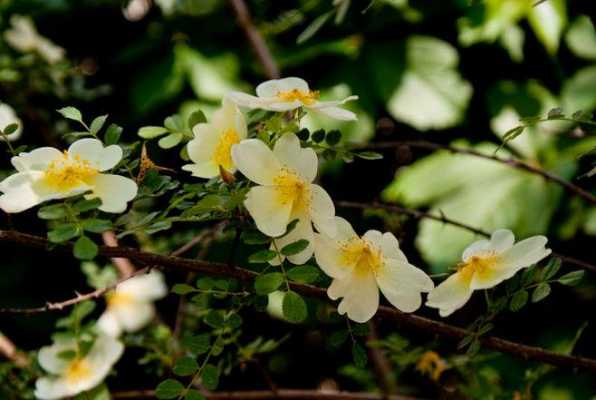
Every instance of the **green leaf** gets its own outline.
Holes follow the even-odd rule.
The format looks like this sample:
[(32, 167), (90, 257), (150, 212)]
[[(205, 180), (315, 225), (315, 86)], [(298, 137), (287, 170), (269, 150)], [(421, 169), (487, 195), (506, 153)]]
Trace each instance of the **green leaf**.
[(9, 135), (15, 132), (16, 132), (19, 127), (19, 124), (17, 123), (11, 123), (5, 127), (3, 132), (5, 135)]
[(53, 243), (61, 243), (69, 240), (79, 235), (80, 231), (78, 227), (74, 224), (65, 224), (60, 226), (48, 232), (48, 240)]
[(333, 146), (339, 143), (342, 137), (342, 135), (340, 131), (336, 129), (329, 131), (326, 135), (325, 139), (327, 143), (331, 146)]
[(176, 360), (175, 364), (173, 368), (173, 372), (178, 376), (188, 376), (194, 374), (198, 370), (199, 366), (197, 362), (194, 357), (185, 356)]
[(186, 294), (194, 292), (195, 290), (193, 287), (187, 284), (175, 284), (172, 289), (172, 292), (179, 295), (186, 295)]
[(168, 132), (168, 129), (164, 127), (158, 126), (147, 126), (139, 129), (138, 133), (137, 133), (139, 137), (146, 139), (152, 139), (160, 136)]
[(168, 149), (172, 148), (176, 146), (181, 142), (183, 138), (183, 134), (179, 132), (175, 132), (168, 135), (159, 140), (158, 143), (159, 146), (164, 149)]
[(265, 244), (269, 243), (271, 240), (270, 238), (258, 231), (254, 230), (250, 231), (243, 231), (241, 235), (241, 238), (243, 242), (250, 245)]
[(219, 383), (219, 371), (217, 367), (211, 364), (204, 365), (201, 375), (201, 382), (206, 389), (211, 390), (215, 390)]
[(532, 7), (528, 15), (528, 21), (534, 32), (538, 38), (542, 43), (549, 53), (553, 55), (557, 52), (562, 33), (567, 23), (566, 4), (565, 0), (548, 0), (536, 5)]
[(155, 391), (155, 396), (159, 399), (174, 399), (181, 395), (185, 388), (180, 382), (174, 379), (166, 379), (160, 383), (157, 387)]
[(82, 115), (78, 109), (74, 107), (70, 106), (69, 106), (58, 110), (56, 110), (66, 118), (80, 122), (82, 122)]
[(95, 118), (91, 123), (90, 128), (90, 132), (95, 135), (99, 132), (104, 125), (107, 119), (108, 115), (103, 115)]
[(197, 110), (192, 113), (188, 119), (188, 125), (191, 129), (196, 125), (200, 123), (204, 123), (208, 121), (207, 120), (204, 114), (201, 110)]
[(57, 204), (41, 207), (38, 211), (37, 216), (42, 219), (48, 220), (57, 219), (63, 218), (66, 214), (66, 207), (62, 204)]
[(363, 346), (356, 342), (354, 342), (352, 346), (352, 354), (353, 360), (355, 365), (360, 368), (364, 368), (366, 365), (368, 361), (368, 359), (366, 351)]
[(281, 249), (281, 253), (286, 256), (291, 256), (299, 253), (303, 251), (308, 247), (309, 243), (309, 241), (305, 239), (301, 239), (297, 241), (286, 245)]
[(547, 283), (540, 283), (534, 290), (532, 294), (531, 300), (533, 303), (537, 303), (545, 298), (550, 294), (551, 290), (551, 286)]
[(585, 271), (581, 270), (576, 270), (578, 271), (573, 271), (566, 274), (565, 274), (558, 279), (558, 282), (564, 285), (569, 286), (575, 286), (580, 283), (583, 278)]
[(104, 135), (104, 141), (106, 145), (111, 145), (116, 144), (118, 143), (122, 133), (123, 129), (123, 128), (113, 123), (108, 126)]
[(184, 398), (184, 400), (206, 400), (206, 399), (198, 390), (194, 389), (190, 389), (186, 394)]
[(283, 298), (282, 307), (283, 314), (286, 320), (293, 323), (299, 323), (305, 320), (308, 315), (307, 308), (306, 304), (300, 295), (292, 291), (288, 291)]
[(211, 343), (210, 336), (207, 332), (203, 334), (195, 335), (185, 337), (182, 342), (185, 347), (192, 353), (196, 355), (203, 354), (210, 350)]
[(332, 333), (328, 336), (327, 342), (328, 346), (332, 348), (332, 349), (336, 349), (340, 347), (347, 340), (349, 336), (349, 331), (344, 329), (345, 330), (336, 331)]
[(58, 358), (62, 359), (63, 360), (71, 360), (75, 358), (77, 354), (77, 352), (76, 351), (72, 349), (68, 349), (60, 352), (57, 354)]
[(277, 252), (270, 250), (263, 250), (258, 252), (257, 252), (250, 255), (248, 259), (249, 263), (263, 263), (267, 262), (271, 260), (277, 256)]
[(569, 48), (576, 56), (591, 60), (596, 60), (596, 30), (590, 18), (586, 15), (580, 15), (571, 25), (565, 37), (567, 45)]
[(325, 131), (322, 129), (320, 129), (315, 131), (311, 134), (311, 138), (315, 143), (319, 143), (322, 142), (325, 138)]
[(98, 251), (98, 247), (91, 239), (86, 236), (82, 236), (77, 239), (74, 246), (73, 253), (75, 257), (81, 260), (91, 260), (97, 255)]
[(542, 280), (546, 281), (554, 277), (560, 269), (562, 262), (560, 258), (554, 258), (550, 259), (548, 264), (546, 265), (542, 271)]
[(317, 33), (323, 26), (331, 17), (335, 11), (332, 10), (321, 15), (314, 19), (297, 38), (296, 41), (297, 44), (301, 44), (305, 42)]
[(276, 290), (281, 286), (284, 281), (284, 277), (282, 273), (276, 272), (260, 275), (256, 277), (254, 285), (256, 293), (260, 295), (266, 295)]
[(112, 229), (112, 222), (109, 220), (93, 218), (91, 219), (87, 219), (82, 222), (82, 226), (85, 231), (96, 233), (101, 233), (106, 231)]
[(307, 141), (309, 138), (310, 137), (310, 133), (308, 129), (307, 128), (303, 128), (297, 132), (296, 135), (301, 141)]
[(528, 292), (525, 290), (521, 290), (517, 292), (516, 292), (512, 298), (509, 307), (511, 311), (516, 312), (522, 309), (526, 304), (528, 300), (529, 296)]
[(383, 159), (383, 158), (382, 154), (372, 151), (366, 151), (362, 152), (356, 153), (354, 155), (359, 158), (367, 160), (378, 160)]
[(303, 265), (301, 266), (297, 266), (289, 270), (287, 273), (288, 278), (293, 281), (304, 283), (312, 283), (316, 281), (320, 276), (319, 269), (313, 266), (309, 265)]
[(204, 320), (205, 324), (209, 325), (211, 327), (216, 329), (221, 328), (224, 326), (225, 321), (224, 317), (223, 312), (222, 310), (210, 310), (208, 314), (205, 316)]
[(73, 205), (73, 209), (78, 212), (80, 213), (96, 209), (101, 206), (102, 202), (100, 198), (95, 198), (90, 200), (84, 199), (80, 200)]

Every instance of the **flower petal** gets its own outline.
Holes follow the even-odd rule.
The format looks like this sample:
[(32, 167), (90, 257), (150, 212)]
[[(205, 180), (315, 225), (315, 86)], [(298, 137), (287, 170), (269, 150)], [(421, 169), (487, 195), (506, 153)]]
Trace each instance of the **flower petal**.
[(380, 247), (382, 253), (384, 257), (393, 259), (400, 260), (407, 263), (407, 258), (401, 250), (397, 239), (391, 232), (387, 232), (383, 234)]
[(343, 297), (338, 307), (338, 313), (342, 315), (347, 314), (348, 318), (356, 322), (361, 323), (366, 322), (372, 318), (378, 309), (379, 303), (379, 290), (373, 273), (352, 273), (344, 279), (335, 279), (329, 289), (328, 292), (331, 298), (331, 294)]
[(166, 296), (168, 292), (168, 290), (164, 280), (163, 274), (157, 271), (153, 271), (150, 273), (136, 276), (125, 281), (118, 285), (116, 289), (117, 293), (125, 293), (137, 301), (149, 302), (160, 299)]
[(68, 365), (68, 361), (60, 357), (59, 354), (67, 350), (76, 350), (76, 344), (74, 340), (55, 341), (52, 345), (42, 347), (38, 353), (38, 362), (43, 369), (48, 372), (56, 375), (61, 374)]
[(515, 239), (513, 234), (510, 230), (504, 229), (500, 229), (492, 232), (490, 243), (493, 250), (498, 253), (501, 253), (509, 249), (513, 246)]
[(72, 143), (68, 151), (69, 156), (72, 160), (78, 157), (82, 160), (88, 161), (92, 167), (97, 169), (100, 171), (105, 171), (115, 167), (122, 158), (122, 149), (117, 145), (111, 145), (104, 148), (103, 143), (97, 139), (89, 138), (84, 138)]
[(362, 239), (366, 240), (368, 243), (372, 245), (378, 249), (381, 249), (381, 247), (383, 243), (383, 235), (380, 231), (376, 230), (369, 230), (363, 235)]
[(346, 97), (342, 100), (324, 101), (319, 101), (308, 107), (314, 109), (319, 109), (332, 107), (336, 107), (350, 101), (358, 100), (359, 96), (354, 95)]
[(182, 170), (186, 171), (191, 172), (192, 176), (208, 179), (218, 176), (220, 173), (219, 168), (212, 160), (191, 164), (187, 164), (182, 166)]
[(426, 306), (439, 309), (439, 312), (442, 317), (446, 317), (467, 303), (471, 296), (473, 291), (470, 287), (470, 281), (465, 279), (465, 277), (460, 273), (453, 274), (430, 292), (427, 299)]
[(120, 336), (122, 332), (122, 328), (119, 320), (115, 312), (111, 311), (108, 309), (101, 315), (97, 321), (96, 326), (99, 331), (107, 335), (115, 338)]
[(398, 309), (404, 312), (412, 312), (418, 309), (422, 303), (421, 292), (429, 292), (435, 287), (429, 276), (421, 270), (405, 262), (394, 259), (386, 259), (385, 263), (377, 270), (376, 281), (381, 291), (390, 303)]
[(138, 189), (137, 185), (134, 180), (119, 175), (107, 174), (100, 174), (95, 177), (93, 189), (92, 193), (86, 196), (88, 198), (100, 198), (103, 204), (98, 208), (102, 211), (112, 213), (120, 213), (125, 211), (127, 207), (127, 203), (136, 197)]
[(251, 108), (252, 109), (257, 108), (261, 108), (269, 103), (258, 97), (254, 96), (241, 92), (234, 91), (227, 94), (226, 98), (237, 105), (241, 107)]
[(284, 92), (294, 90), (298, 90), (302, 92), (307, 92), (310, 90), (307, 82), (300, 78), (294, 77), (288, 77), (286, 78), (266, 81), (258, 85), (256, 89), (257, 96), (264, 98), (271, 97), (276, 97), (279, 92)]
[(332, 200), (328, 193), (320, 186), (315, 184), (310, 185), (311, 194), (310, 215), (315, 226), (318, 231), (326, 234), (331, 237), (336, 237), (337, 222), (335, 219), (335, 208)]
[(211, 160), (220, 137), (220, 132), (208, 123), (200, 123), (194, 126), (193, 131), (194, 138), (186, 144), (189, 157), (193, 162), (197, 163)]
[(533, 236), (517, 243), (501, 255), (502, 262), (505, 268), (510, 269), (518, 270), (522, 268), (530, 266), (538, 262), (546, 257), (551, 253), (551, 249), (545, 248), (548, 239), (543, 236)]
[(88, 362), (92, 373), (81, 386), (85, 386), (82, 391), (91, 389), (103, 381), (112, 369), (112, 366), (116, 363), (123, 353), (124, 349), (124, 345), (119, 341), (106, 335), (99, 335), (85, 358)]
[(41, 203), (47, 198), (35, 190), (36, 184), (43, 176), (43, 172), (33, 171), (26, 172), (19, 172), (8, 177), (0, 183), (0, 189), (3, 193), (0, 197), (0, 208), (7, 213), (18, 213), (24, 211)]
[(357, 120), (356, 114), (351, 111), (338, 107), (332, 107), (314, 108), (311, 106), (306, 106), (306, 108), (312, 111), (337, 120), (344, 121), (353, 121)]
[(312, 148), (301, 148), (300, 141), (296, 135), (292, 133), (287, 133), (277, 140), (273, 150), (275, 156), (280, 162), (298, 173), (302, 178), (308, 182), (312, 182), (316, 178), (318, 163), (317, 155)]
[(261, 185), (271, 185), (275, 177), (279, 175), (281, 169), (281, 165), (271, 150), (261, 141), (257, 139), (247, 139), (232, 147), (232, 158), (237, 169), (250, 180)]
[(484, 239), (471, 243), (466, 249), (465, 249), (462, 256), (462, 260), (465, 262), (471, 257), (480, 253), (482, 253), (492, 249), (491, 241)]
[(29, 152), (23, 152), (18, 155), (11, 158), (11, 162), (18, 172), (22, 172), (30, 170), (44, 171), (48, 168), (49, 164), (58, 159), (62, 159), (64, 155), (58, 149), (50, 147), (41, 147)]
[(260, 231), (269, 236), (274, 237), (284, 234), (290, 221), (290, 215), (292, 207), (292, 203), (281, 203), (278, 199), (277, 188), (269, 186), (254, 186), (248, 193), (244, 204)]
[(155, 308), (151, 302), (135, 301), (134, 302), (128, 303), (113, 307), (112, 311), (116, 317), (122, 329), (127, 332), (135, 332), (143, 328), (149, 324), (155, 315)]

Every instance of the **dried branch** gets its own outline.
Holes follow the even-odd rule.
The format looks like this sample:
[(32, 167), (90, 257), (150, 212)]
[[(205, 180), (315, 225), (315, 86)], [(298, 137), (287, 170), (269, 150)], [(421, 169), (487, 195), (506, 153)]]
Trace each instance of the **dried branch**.
[[(133, 248), (100, 246), (99, 254), (106, 257), (125, 257), (140, 263), (181, 271), (192, 271), (213, 276), (219, 276), (238, 279), (244, 281), (252, 282), (258, 273), (238, 267), (231, 269), (224, 263), (209, 262), (144, 252)], [(511, 354), (526, 360), (541, 362), (557, 366), (571, 368), (584, 368), (596, 373), (596, 360), (588, 358), (562, 354), (537, 347), (529, 346), (509, 341), (495, 337), (489, 336), (480, 339), (480, 344), (487, 348)], [(402, 312), (392, 307), (380, 306), (376, 317), (396, 322), (422, 332), (432, 333), (449, 338), (460, 340), (470, 334), (467, 330), (428, 318)], [(40, 248), (49, 251), (49, 242), (44, 238), (15, 231), (0, 230), (0, 241), (10, 242), (28, 247)], [(331, 303), (324, 289), (309, 285), (294, 283), (289, 283), (292, 290), (307, 296), (315, 297)], [(57, 251), (72, 252), (72, 244), (53, 248)], [(18, 312), (23, 310), (5, 309), (0, 311), (4, 313)]]
[[(118, 270), (120, 276), (123, 277), (131, 276), (136, 269), (134, 265), (128, 259), (124, 258), (114, 258), (111, 260)], [(116, 236), (113, 231), (107, 231), (102, 234), (102, 239), (105, 245), (113, 247), (118, 247), (118, 241)]]
[(471, 149), (447, 145), (421, 140), (404, 140), (402, 141), (381, 142), (362, 145), (361, 148), (372, 149), (390, 149), (402, 146), (407, 146), (435, 150), (445, 150), (452, 153), (463, 154), (485, 159), (500, 163), (521, 170), (541, 176), (547, 180), (556, 183), (573, 195), (579, 196), (591, 204), (596, 205), (596, 196), (558, 176), (549, 172), (538, 166), (527, 163), (523, 161), (511, 158), (502, 158), (495, 155), (487, 154)]
[[(283, 399), (306, 400), (306, 399), (321, 400), (422, 400), (421, 398), (399, 395), (392, 395), (386, 396), (381, 394), (356, 392), (332, 392), (317, 390), (291, 389), (280, 389), (275, 392), (268, 390), (234, 391), (209, 393), (203, 395), (209, 400), (256, 400)], [(151, 399), (155, 398), (155, 392), (152, 390), (140, 390), (136, 391), (116, 392), (111, 394), (114, 399)]]
[(0, 332), (0, 354), (7, 358), (8, 360), (12, 361), (15, 365), (20, 367), (24, 367), (29, 366), (30, 362), (26, 355), (19, 351), (13, 342), (6, 336)]

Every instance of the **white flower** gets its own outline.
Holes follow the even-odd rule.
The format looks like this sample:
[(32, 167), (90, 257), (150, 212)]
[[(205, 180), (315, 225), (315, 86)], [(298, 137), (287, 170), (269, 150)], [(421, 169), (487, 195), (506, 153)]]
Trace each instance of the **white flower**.
[(163, 275), (156, 271), (151, 272), (151, 273), (131, 278), (118, 285), (117, 288), (106, 296), (107, 302), (107, 309), (97, 321), (97, 326), (99, 330), (113, 337), (118, 337), (123, 331), (130, 332), (134, 332), (139, 330), (146, 326), (153, 318), (155, 314), (155, 310), (153, 302), (166, 296), (167, 292), (167, 288), (164, 281)]
[(261, 232), (271, 237), (276, 237), (285, 234), (288, 223), (298, 218), (298, 223), (292, 231), (275, 243), (281, 248), (287, 244), (303, 239), (310, 241), (308, 247), (300, 253), (288, 257), (293, 264), (304, 264), (313, 255), (313, 231), (311, 221), (318, 230), (333, 235), (335, 230), (334, 218), (335, 210), (332, 200), (322, 187), (312, 183), (317, 175), (318, 160), (313, 148), (300, 148), (300, 140), (293, 134), (286, 134), (277, 140), (272, 151), (262, 141), (255, 139), (247, 139), (232, 147), (232, 158), (239, 171), (258, 185), (250, 189), (244, 204)]
[(77, 345), (75, 339), (55, 341), (53, 345), (41, 348), (38, 355), (38, 361), (42, 368), (51, 374), (40, 378), (36, 382), (35, 394), (37, 398), (50, 400), (71, 397), (95, 387), (103, 381), (122, 354), (124, 349), (123, 344), (112, 338), (101, 334), (96, 339), (87, 354), (67, 359), (63, 356), (67, 351), (78, 352)]
[(338, 307), (339, 314), (346, 314), (352, 320), (362, 323), (372, 318), (379, 307), (379, 289), (390, 303), (403, 312), (412, 312), (418, 309), (422, 303), (421, 292), (429, 292), (434, 286), (432, 280), (421, 270), (410, 264), (401, 250), (398, 242), (393, 234), (370, 230), (361, 238), (354, 231), (350, 224), (344, 218), (336, 217), (337, 233), (334, 238), (324, 234), (315, 234), (315, 256), (318, 264), (333, 280), (327, 292), (330, 298), (334, 300), (343, 297)]
[(125, 210), (128, 202), (137, 195), (137, 186), (134, 180), (118, 175), (101, 173), (115, 167), (122, 158), (122, 150), (118, 145), (103, 146), (102, 142), (96, 139), (86, 138), (74, 142), (67, 151), (62, 152), (52, 147), (44, 147), (13, 157), (11, 161), (17, 172), (0, 182), (0, 208), (8, 213), (18, 213), (49, 200), (66, 198), (88, 192), (86, 199), (101, 198), (102, 204), (99, 209), (106, 212), (119, 213)]
[[(9, 105), (4, 103), (0, 103), (0, 129), (3, 130), (8, 126), (15, 123), (19, 125), (16, 131), (11, 134), (7, 135), (7, 140), (12, 141), (16, 140), (21, 136), (22, 130), (22, 122), (17, 116), (13, 108)], [(0, 137), (0, 141), (4, 139), (4, 137)]]
[(257, 86), (256, 91), (257, 96), (253, 96), (242, 92), (230, 92), (227, 97), (240, 106), (251, 108), (257, 108), (272, 111), (283, 112), (303, 107), (310, 111), (313, 111), (335, 119), (348, 121), (357, 119), (356, 115), (352, 112), (342, 108), (337, 107), (349, 101), (358, 99), (358, 96), (350, 96), (342, 100), (336, 101), (319, 101), (319, 92), (310, 90), (307, 82), (302, 79), (294, 77), (290, 77), (282, 79), (266, 81)]
[(181, 168), (191, 172), (193, 176), (204, 178), (212, 178), (220, 175), (220, 166), (225, 170), (232, 173), (235, 172), (236, 168), (231, 155), (231, 147), (246, 138), (247, 132), (246, 122), (244, 116), (235, 104), (224, 99), (223, 106), (213, 114), (211, 123), (201, 123), (196, 125), (193, 129), (194, 139), (189, 142), (187, 146), (188, 154), (193, 163), (185, 165)]
[(463, 251), (462, 261), (458, 266), (458, 271), (452, 275), (439, 285), (429, 294), (426, 305), (438, 309), (441, 316), (446, 317), (463, 306), (470, 298), (474, 290), (491, 288), (510, 278), (523, 268), (531, 266), (549, 255), (552, 251), (545, 247), (548, 238), (541, 236), (534, 236), (521, 241), (514, 245), (514, 234), (508, 230), (502, 229), (494, 232), (489, 240), (481, 240), (473, 243)]
[(22, 52), (36, 52), (50, 64), (55, 63), (63, 59), (65, 53), (64, 49), (56, 45), (48, 39), (40, 35), (37, 31), (31, 18), (17, 15), (13, 15), (10, 20), (12, 27), (4, 33), (4, 38), (11, 47)]

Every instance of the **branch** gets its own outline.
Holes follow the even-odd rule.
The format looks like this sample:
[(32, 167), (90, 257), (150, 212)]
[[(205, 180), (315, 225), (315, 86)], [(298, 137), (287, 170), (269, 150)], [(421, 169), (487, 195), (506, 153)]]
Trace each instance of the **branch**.
[[(120, 277), (126, 277), (132, 275), (136, 269), (134, 265), (128, 259), (124, 258), (114, 258), (111, 260), (118, 270)], [(112, 231), (107, 231), (102, 233), (102, 239), (105, 245), (113, 247), (118, 247), (118, 241), (114, 232)]]
[[(268, 390), (235, 391), (223, 392), (216, 392), (203, 395), (210, 400), (255, 400), (286, 399), (303, 400), (308, 399), (319, 400), (421, 400), (423, 399), (408, 396), (398, 395), (392, 395), (386, 396), (381, 394), (357, 392), (330, 392), (318, 390), (288, 389), (280, 389), (275, 392)], [(155, 392), (152, 390), (141, 390), (137, 391), (129, 391), (112, 393), (113, 399), (128, 399), (155, 398)]]
[(13, 342), (6, 336), (0, 332), (0, 353), (15, 364), (16, 366), (21, 367), (25, 367), (29, 365), (30, 361), (25, 354), (21, 353), (17, 348)]
[(537, 166), (518, 160), (511, 158), (503, 158), (493, 155), (486, 154), (472, 149), (452, 146), (421, 140), (406, 140), (402, 141), (381, 142), (362, 145), (362, 148), (371, 149), (384, 149), (393, 148), (401, 146), (408, 146), (436, 150), (445, 150), (454, 153), (463, 154), (485, 159), (500, 163), (514, 168), (532, 173), (541, 176), (547, 180), (556, 183), (573, 195), (579, 196), (591, 204), (596, 205), (596, 196), (558, 176), (547, 171)]
[[(106, 257), (124, 257), (142, 263), (182, 271), (192, 271), (209, 275), (227, 277), (252, 282), (258, 273), (238, 267), (230, 268), (224, 263), (209, 262), (144, 252), (133, 248), (100, 246), (99, 254)], [(480, 339), (480, 343), (485, 347), (514, 355), (526, 360), (537, 361), (557, 366), (570, 368), (581, 367), (596, 373), (596, 360), (588, 358), (567, 355), (536, 347), (529, 346), (509, 341), (495, 337), (489, 336)], [(393, 321), (420, 331), (434, 333), (449, 338), (460, 340), (471, 333), (467, 330), (438, 321), (402, 312), (392, 307), (380, 306), (376, 317)], [(20, 245), (48, 250), (50, 243), (44, 238), (15, 231), (0, 230), (0, 241), (12, 242)], [(309, 285), (294, 283), (290, 283), (290, 287), (295, 291), (304, 295), (318, 298), (334, 304), (328, 297), (325, 289)], [(55, 250), (66, 252), (72, 251), (72, 245), (57, 246)], [(12, 312), (8, 309), (0, 312)]]
[[(408, 215), (418, 219), (430, 219), (450, 225), (458, 227), (487, 238), (492, 235), (488, 232), (483, 230), (466, 224), (449, 218), (442, 214), (438, 215), (404, 207), (377, 202), (367, 203), (363, 203), (348, 201), (338, 201), (334, 203), (339, 207), (365, 210), (368, 209), (379, 209)], [(552, 255), (559, 258), (563, 261), (591, 271), (596, 272), (596, 266), (584, 261), (577, 259), (573, 257), (554, 252), (551, 252)]]
[[(384, 394), (389, 395), (396, 394), (398, 387), (392, 367), (383, 350), (376, 346), (368, 344), (368, 349), (369, 357), (376, 373), (378, 383)], [(369, 334), (367, 338), (367, 342), (374, 342), (380, 340), (377, 331), (377, 324), (373, 321), (369, 321)]]
[(253, 22), (247, 6), (244, 0), (228, 0), (236, 16), (238, 24), (244, 32), (259, 62), (264, 69), (266, 76), (270, 79), (275, 79), (280, 77), (280, 73), (277, 65), (265, 41)]

